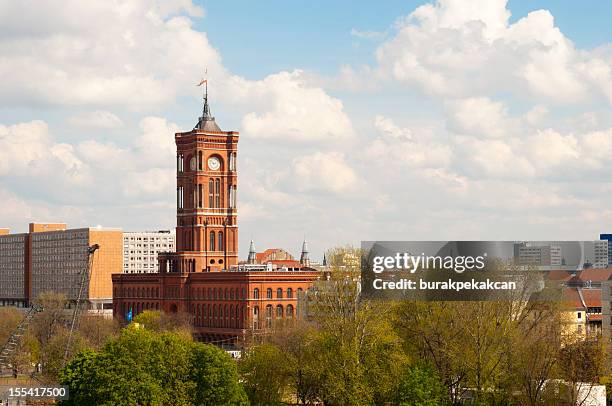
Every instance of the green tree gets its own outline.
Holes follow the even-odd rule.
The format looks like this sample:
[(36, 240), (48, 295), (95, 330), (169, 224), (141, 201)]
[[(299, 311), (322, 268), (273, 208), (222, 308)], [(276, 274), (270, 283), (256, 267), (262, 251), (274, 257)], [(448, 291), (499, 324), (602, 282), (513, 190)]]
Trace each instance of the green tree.
[(434, 368), (426, 364), (415, 364), (406, 368), (401, 375), (398, 383), (395, 404), (402, 406), (442, 406), (449, 403), (449, 400), (445, 385), (441, 380)]
[(238, 374), (233, 360), (223, 351), (214, 347), (194, 342), (175, 332), (164, 332), (160, 333), (140, 328), (129, 327), (124, 329), (119, 337), (110, 341), (98, 352), (87, 349), (79, 353), (62, 371), (60, 381), (69, 387), (71, 398), (62, 404), (69, 405), (198, 405), (202, 404), (227, 405), (236, 405), (247, 404), (246, 395), (238, 382)]
[(192, 337), (193, 331), (191, 320), (191, 315), (187, 313), (167, 313), (162, 311), (152, 310), (146, 310), (134, 317), (133, 322), (143, 325), (148, 330), (159, 332), (171, 331), (174, 332), (179, 333), (185, 337)]
[(289, 385), (288, 377), (289, 373), (287, 359), (288, 358), (278, 346), (269, 343), (266, 343), (252, 347), (244, 353), (243, 358), (240, 362), (240, 369), (244, 382), (245, 389), (251, 404), (255, 406), (270, 406), (282, 404)]

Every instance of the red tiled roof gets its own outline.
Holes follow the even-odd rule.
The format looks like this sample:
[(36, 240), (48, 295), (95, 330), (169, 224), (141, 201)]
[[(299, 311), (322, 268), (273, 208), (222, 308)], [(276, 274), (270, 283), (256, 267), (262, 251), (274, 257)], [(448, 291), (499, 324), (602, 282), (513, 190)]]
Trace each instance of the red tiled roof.
[(581, 291), (584, 300), (587, 307), (602, 307), (602, 289), (582, 289)]
[(588, 320), (591, 321), (602, 321), (602, 314), (588, 314)]
[(572, 278), (572, 274), (570, 272), (563, 270), (553, 270), (549, 272), (548, 271), (547, 278), (548, 280), (557, 281), (568, 281)]
[(612, 279), (612, 268), (589, 268), (584, 270), (583, 270), (577, 275), (576, 279), (583, 282), (591, 281), (594, 282), (600, 282), (610, 280)]
[(562, 292), (563, 300), (571, 306), (575, 308), (579, 308), (584, 309), (584, 306), (581, 299), (577, 288), (564, 288)]

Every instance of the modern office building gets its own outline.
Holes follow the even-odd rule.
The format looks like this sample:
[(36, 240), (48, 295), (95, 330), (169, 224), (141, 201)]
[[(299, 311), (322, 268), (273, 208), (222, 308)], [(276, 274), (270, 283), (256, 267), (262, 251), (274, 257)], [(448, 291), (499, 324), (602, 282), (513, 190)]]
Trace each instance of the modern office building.
[[(265, 328), (275, 320), (298, 318), (297, 305), (298, 292), (308, 289), (319, 276), (319, 272), (309, 267), (308, 251), (302, 253), (300, 262), (290, 259), (278, 259), (278, 261), (291, 261), (292, 267), (274, 263), (258, 264), (251, 260), (239, 265), (238, 256), (237, 189), (237, 158), (238, 132), (221, 130), (210, 113), (207, 97), (205, 95), (203, 113), (192, 131), (174, 134), (177, 151), (176, 252), (159, 253), (159, 274), (113, 274), (114, 316), (125, 321), (128, 314), (135, 315), (147, 309), (159, 309), (169, 312), (187, 312), (191, 314), (197, 340), (234, 345), (249, 333)], [(249, 257), (255, 258), (254, 248)]]
[(600, 234), (600, 240), (609, 242), (608, 243), (608, 264), (611, 265), (612, 265), (612, 234)]
[(123, 273), (157, 273), (159, 269), (158, 260), (158, 254), (161, 252), (175, 252), (175, 231), (161, 230), (163, 231), (123, 232)]
[(0, 305), (25, 307), (30, 305), (33, 299), (42, 293), (51, 291), (65, 294), (69, 300), (75, 300), (78, 294), (82, 273), (87, 269), (89, 256), (88, 249), (96, 243), (99, 247), (94, 253), (88, 282), (85, 286), (83, 298), (88, 301), (92, 310), (107, 311), (112, 310), (112, 283), (111, 274), (122, 271), (122, 233), (120, 229), (92, 228), (67, 229), (66, 224), (56, 223), (30, 223), (29, 233), (0, 235)]
[(550, 245), (535, 245), (526, 242), (514, 243), (514, 260), (517, 265), (526, 266), (532, 265), (533, 266), (552, 266), (554, 267), (562, 265), (562, 251), (560, 246)]
[(610, 246), (609, 248), (610, 243), (606, 240), (594, 241), (594, 260), (593, 267), (598, 268), (607, 268), (609, 264), (609, 252)]

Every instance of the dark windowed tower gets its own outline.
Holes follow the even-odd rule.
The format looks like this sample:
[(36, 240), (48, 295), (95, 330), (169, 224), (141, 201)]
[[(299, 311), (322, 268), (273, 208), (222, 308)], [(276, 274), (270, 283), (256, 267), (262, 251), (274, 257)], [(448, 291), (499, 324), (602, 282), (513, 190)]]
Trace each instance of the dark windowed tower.
[(211, 114), (206, 91), (204, 95), (204, 105), (202, 115), (192, 131), (174, 134), (177, 150), (177, 206), (176, 253), (168, 253), (160, 256), (160, 272), (181, 272), (221, 271), (237, 264), (238, 244), (237, 209), (235, 203), (237, 188), (237, 148), (239, 133), (234, 131), (222, 131)]

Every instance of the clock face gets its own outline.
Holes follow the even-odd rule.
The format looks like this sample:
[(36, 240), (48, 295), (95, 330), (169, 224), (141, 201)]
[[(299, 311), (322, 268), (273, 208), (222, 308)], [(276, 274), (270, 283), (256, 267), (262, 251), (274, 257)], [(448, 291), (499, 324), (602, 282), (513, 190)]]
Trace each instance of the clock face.
[(196, 169), (197, 161), (196, 163), (196, 158), (194, 157), (192, 157), (190, 161), (190, 169), (193, 171), (197, 170)]
[(218, 170), (220, 167), (220, 162), (218, 158), (213, 156), (213, 157), (208, 158), (207, 164), (208, 162), (208, 168), (211, 170)]

